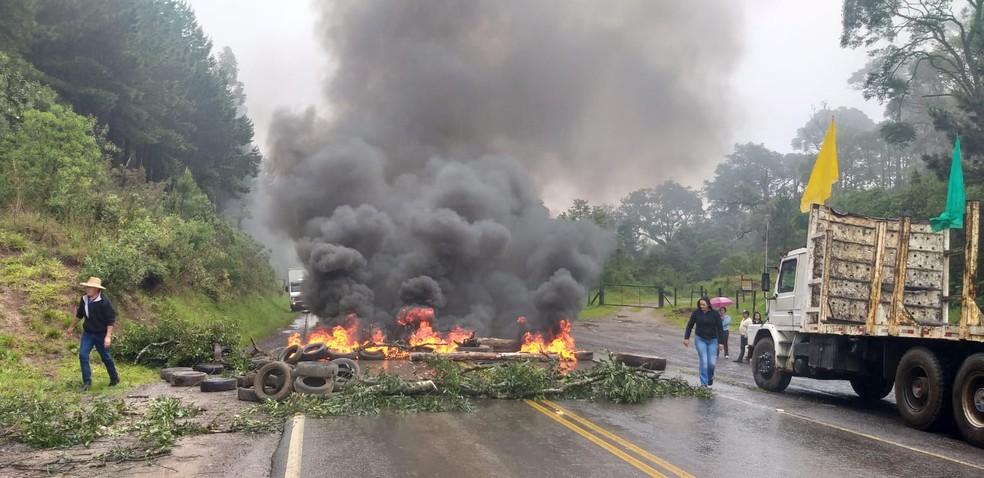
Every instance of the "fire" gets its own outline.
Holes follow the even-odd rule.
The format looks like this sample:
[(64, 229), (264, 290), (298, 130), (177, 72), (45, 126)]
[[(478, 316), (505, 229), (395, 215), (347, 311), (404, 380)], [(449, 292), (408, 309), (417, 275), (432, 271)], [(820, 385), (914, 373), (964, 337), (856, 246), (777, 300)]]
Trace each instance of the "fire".
[(442, 338), (439, 332), (433, 330), (429, 321), (424, 320), (420, 322), (418, 328), (409, 339), (409, 343), (411, 347), (427, 347), (432, 349), (436, 352), (443, 353), (455, 352), (458, 348), (458, 344), (455, 339), (459, 342), (470, 336), (471, 332), (467, 331), (458, 327), (448, 334), (448, 338)]
[(369, 352), (382, 352), (386, 359), (395, 358), (405, 358), (410, 355), (407, 351), (397, 347), (382, 345), (375, 345), (385, 343), (387, 339), (384, 333), (379, 328), (374, 328), (371, 334), (371, 341), (363, 344), (363, 349)]
[(541, 334), (538, 332), (534, 334), (526, 332), (523, 337), (523, 343), (521, 347), (521, 352), (540, 354), (555, 354), (559, 355), (560, 359), (566, 361), (576, 361), (575, 354), (575, 343), (574, 339), (570, 334), (570, 322), (562, 319), (559, 323), (559, 332), (549, 342), (545, 342)]
[[(358, 339), (358, 322), (353, 320), (347, 328), (340, 325), (337, 325), (330, 329), (325, 327), (321, 327), (309, 333), (307, 339), (307, 344), (318, 343), (324, 343), (328, 349), (340, 353), (348, 353), (355, 352), (360, 346)], [(288, 345), (303, 345), (299, 333), (294, 333), (288, 339)]]

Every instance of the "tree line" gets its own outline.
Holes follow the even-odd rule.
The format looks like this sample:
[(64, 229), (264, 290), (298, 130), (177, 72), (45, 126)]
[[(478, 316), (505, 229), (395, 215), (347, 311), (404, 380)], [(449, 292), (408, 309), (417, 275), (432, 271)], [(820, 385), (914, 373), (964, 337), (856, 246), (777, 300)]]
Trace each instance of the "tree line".
[(984, 21), (984, 2), (960, 2), (929, 0), (911, 2), (844, 0), (842, 47), (865, 49), (871, 61), (848, 80), (868, 98), (885, 105), (884, 118), (877, 122), (855, 108), (821, 106), (815, 109), (790, 143), (795, 152), (782, 154), (755, 143), (738, 144), (700, 188), (689, 188), (671, 180), (656, 186), (631, 192), (616, 204), (593, 205), (579, 199), (560, 216), (573, 220), (592, 220), (616, 233), (619, 243), (618, 253), (605, 269), (604, 281), (611, 283), (634, 283), (682, 286), (721, 277), (756, 276), (782, 252), (804, 246), (808, 215), (800, 213), (799, 202), (831, 118), (837, 120), (837, 148), (840, 176), (829, 204), (837, 210), (874, 216), (927, 219), (943, 212), (954, 138), (961, 138), (967, 199), (983, 199), (984, 161)]
[(276, 289), (266, 250), (218, 214), (218, 206), (247, 192), (246, 183), (258, 174), (260, 156), (253, 143), (253, 125), (245, 114), (243, 85), (239, 82), (235, 58), (229, 48), (216, 53), (184, 2), (169, 0), (1, 0), (0, 11), (0, 254), (24, 254), (36, 244), (63, 263), (79, 266), (79, 275), (103, 277), (114, 292), (128, 295), (165, 288), (178, 293), (185, 289), (215, 300)]

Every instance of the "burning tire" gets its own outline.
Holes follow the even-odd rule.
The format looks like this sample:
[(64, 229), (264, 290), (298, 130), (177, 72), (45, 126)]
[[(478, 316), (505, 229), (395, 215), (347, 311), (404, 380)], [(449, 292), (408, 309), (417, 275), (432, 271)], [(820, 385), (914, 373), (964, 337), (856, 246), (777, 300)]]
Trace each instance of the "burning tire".
[(984, 353), (977, 353), (967, 358), (961, 366), (954, 380), (953, 397), (952, 403), (956, 425), (961, 434), (967, 442), (975, 446), (984, 448)]
[(775, 392), (781, 392), (785, 390), (789, 384), (792, 377), (790, 373), (778, 369), (776, 363), (775, 346), (772, 338), (764, 338), (755, 345), (751, 364), (753, 369), (753, 375), (757, 386), (768, 391)]
[(221, 364), (207, 363), (199, 364), (192, 367), (192, 370), (207, 373), (205, 374), (213, 375), (221, 373), (224, 369), (224, 366)]
[(188, 372), (195, 371), (190, 367), (169, 367), (161, 370), (160, 375), (161, 379), (170, 383), (171, 379), (171, 375), (176, 372)]
[(208, 375), (203, 372), (191, 371), (184, 371), (180, 372), (175, 372), (171, 374), (170, 382), (172, 386), (179, 387), (189, 387), (197, 385), (206, 379)]
[(258, 402), (262, 402), (257, 396), (253, 388), (249, 388), (239, 387), (237, 390), (237, 398), (243, 401)]
[(894, 385), (894, 380), (886, 380), (881, 378), (861, 377), (859, 378), (854, 378), (850, 380), (851, 386), (860, 398), (865, 401), (876, 401), (885, 398), (891, 391)]
[(279, 355), (278, 360), (292, 365), (298, 363), (301, 357), (301, 350), (299, 345), (292, 345), (285, 348)]
[(921, 430), (937, 428), (947, 422), (946, 404), (949, 393), (944, 367), (936, 354), (924, 347), (915, 347), (910, 349), (902, 356), (897, 369), (895, 383), (896, 400), (899, 413), (908, 426)]
[(201, 392), (211, 392), (230, 391), (237, 388), (238, 382), (236, 378), (207, 378), (199, 384)]
[(333, 387), (333, 381), (328, 378), (298, 376), (294, 382), (294, 388), (297, 393), (309, 395), (320, 396), (326, 395), (332, 391)]
[(338, 369), (334, 382), (335, 387), (341, 389), (358, 382), (362, 379), (362, 372), (360, 366), (354, 360), (347, 358), (336, 358), (329, 363), (336, 365)]
[(291, 393), (293, 384), (293, 371), (288, 363), (282, 362), (271, 362), (258, 370), (253, 383), (255, 394), (261, 400), (269, 399), (277, 401), (284, 399)]
[(339, 368), (337, 364), (326, 362), (300, 362), (295, 368), (296, 375), (303, 377), (326, 378), (333, 378), (339, 373)]
[(301, 349), (301, 355), (300, 360), (301, 362), (308, 361), (312, 361), (326, 359), (329, 357), (328, 350), (325, 344), (320, 342), (306, 345)]
[(360, 350), (358, 353), (358, 358), (361, 360), (385, 360), (385, 353), (381, 350)]

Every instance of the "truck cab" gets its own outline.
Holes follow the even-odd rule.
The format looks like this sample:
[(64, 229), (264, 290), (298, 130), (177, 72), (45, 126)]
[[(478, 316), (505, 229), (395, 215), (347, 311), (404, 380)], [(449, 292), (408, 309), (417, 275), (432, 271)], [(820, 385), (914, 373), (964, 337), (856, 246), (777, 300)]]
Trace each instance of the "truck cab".
[(306, 275), (306, 270), (302, 268), (292, 268), (288, 270), (288, 278), (285, 287), (285, 292), (287, 292), (289, 297), (290, 311), (305, 311), (307, 307), (301, 292), (303, 282)]

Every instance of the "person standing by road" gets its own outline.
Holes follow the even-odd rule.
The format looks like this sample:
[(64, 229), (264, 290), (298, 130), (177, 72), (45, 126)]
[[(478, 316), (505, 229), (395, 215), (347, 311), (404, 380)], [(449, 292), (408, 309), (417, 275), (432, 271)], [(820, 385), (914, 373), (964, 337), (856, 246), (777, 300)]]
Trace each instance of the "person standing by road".
[(712, 386), (714, 371), (716, 366), (717, 352), (724, 345), (720, 343), (723, 333), (722, 320), (720, 314), (711, 307), (710, 300), (706, 297), (701, 297), (698, 302), (698, 307), (692, 313), (687, 325), (683, 342), (684, 346), (689, 347), (691, 333), (695, 331), (695, 342), (699, 358), (699, 378), (701, 386)]
[(752, 320), (749, 316), (749, 310), (743, 310), (742, 317), (739, 328), (740, 340), (740, 348), (738, 357), (734, 362), (740, 363), (751, 359), (746, 359), (746, 356), (752, 355), (746, 351), (748, 343), (748, 339), (747, 335), (748, 331), (748, 327), (752, 324)]
[(112, 334), (115, 323), (116, 313), (108, 297), (101, 293), (105, 289), (101, 284), (101, 279), (97, 277), (90, 277), (88, 281), (79, 284), (85, 287), (85, 294), (81, 296), (74, 320), (65, 332), (70, 338), (80, 319), (84, 322), (80, 341), (79, 356), (83, 383), (78, 392), (86, 392), (91, 386), (91, 370), (89, 357), (94, 346), (107, 369), (110, 379), (109, 387), (119, 384), (119, 376), (109, 350), (112, 339)]
[[(725, 355), (725, 359), (729, 359), (729, 345), (728, 345), (730, 333), (729, 327), (732, 319), (727, 313), (726, 307), (720, 307), (719, 312), (722, 318), (723, 335), (721, 340), (723, 345), (723, 350)], [(720, 356), (720, 348), (717, 355)]]

